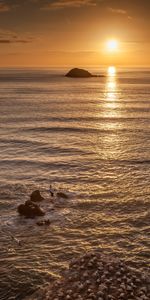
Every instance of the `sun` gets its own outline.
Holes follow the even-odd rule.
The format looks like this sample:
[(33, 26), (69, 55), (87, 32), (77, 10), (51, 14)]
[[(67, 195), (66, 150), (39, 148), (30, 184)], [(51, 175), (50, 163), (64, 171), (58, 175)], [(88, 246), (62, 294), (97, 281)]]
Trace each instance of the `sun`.
[(119, 47), (119, 44), (117, 40), (113, 39), (109, 40), (108, 40), (106, 44), (107, 51), (111, 52), (115, 52), (118, 51)]

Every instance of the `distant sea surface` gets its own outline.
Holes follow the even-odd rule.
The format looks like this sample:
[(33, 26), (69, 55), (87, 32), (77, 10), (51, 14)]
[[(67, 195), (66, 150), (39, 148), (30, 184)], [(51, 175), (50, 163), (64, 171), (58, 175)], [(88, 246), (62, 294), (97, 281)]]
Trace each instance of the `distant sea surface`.
[[(0, 69), (0, 296), (1, 300), (23, 299), (44, 283), (49, 281), (66, 269), (71, 258), (91, 249), (99, 248), (106, 253), (113, 253), (119, 257), (125, 258), (132, 266), (142, 270), (149, 266), (150, 258), (149, 244), (150, 224), (150, 69), (121, 69), (107, 68), (103, 70), (97, 69), (91, 72), (98, 74), (102, 73), (107, 76), (103, 78), (75, 79), (63, 77), (67, 70), (35, 69)], [(47, 211), (46, 218), (50, 219), (52, 223), (49, 227), (38, 227), (35, 220), (30, 220), (19, 217), (17, 211), (17, 206), (26, 201), (34, 189), (39, 189), (46, 200), (41, 206)], [(51, 204), (49, 190), (50, 183), (56, 190), (64, 190), (70, 198), (66, 200), (56, 200), (55, 209), (51, 211)], [(21, 242), (19, 246), (17, 239)]]

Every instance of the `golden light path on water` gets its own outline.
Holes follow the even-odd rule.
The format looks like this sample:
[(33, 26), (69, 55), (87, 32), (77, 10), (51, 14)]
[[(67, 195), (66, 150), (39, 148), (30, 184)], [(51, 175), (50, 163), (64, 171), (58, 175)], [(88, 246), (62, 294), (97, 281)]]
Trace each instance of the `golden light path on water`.
[[(107, 75), (106, 90), (105, 97), (108, 102), (107, 101), (108, 106), (113, 108), (114, 106), (115, 108), (115, 100), (117, 100), (117, 85), (116, 72), (116, 68), (111, 66), (112, 67), (109, 67), (107, 71)], [(108, 101), (113, 101), (111, 102)]]
[(104, 125), (102, 125), (107, 132), (107, 134), (103, 136), (103, 139), (99, 136), (97, 141), (98, 145), (98, 151), (99, 155), (105, 159), (115, 159), (120, 157), (121, 153), (121, 151), (124, 151), (123, 147), (124, 147), (123, 143), (121, 141), (118, 132), (119, 128), (120, 130), (121, 123), (117, 121), (121, 116), (121, 90), (118, 82), (117, 73), (117, 69), (113, 66), (112, 66), (107, 69), (107, 74), (104, 92), (104, 100), (103, 105), (102, 114), (106, 121)]

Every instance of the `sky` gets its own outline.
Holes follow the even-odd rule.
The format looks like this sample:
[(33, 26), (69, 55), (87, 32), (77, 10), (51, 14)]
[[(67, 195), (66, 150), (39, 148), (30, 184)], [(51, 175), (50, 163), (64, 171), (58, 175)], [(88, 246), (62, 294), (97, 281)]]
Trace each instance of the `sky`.
[[(0, 0), (0, 67), (10, 67), (14, 66), (21, 67), (28, 66), (26, 67), (81, 66), (118, 65), (150, 66), (150, 19), (149, 15), (150, 9), (150, 0), (55, 0)], [(117, 51), (108, 51), (107, 46), (107, 41), (114, 39), (118, 41), (118, 47)]]

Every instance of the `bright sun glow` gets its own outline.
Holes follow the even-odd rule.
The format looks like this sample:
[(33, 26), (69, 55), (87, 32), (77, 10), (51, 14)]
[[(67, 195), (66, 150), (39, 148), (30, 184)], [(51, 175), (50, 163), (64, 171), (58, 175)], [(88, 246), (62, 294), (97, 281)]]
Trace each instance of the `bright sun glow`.
[(116, 74), (116, 68), (114, 66), (110, 66), (108, 69), (108, 75), (111, 76), (115, 76)]
[(119, 47), (118, 42), (117, 40), (108, 40), (106, 46), (107, 50), (111, 52), (114, 52), (118, 50), (118, 45)]

